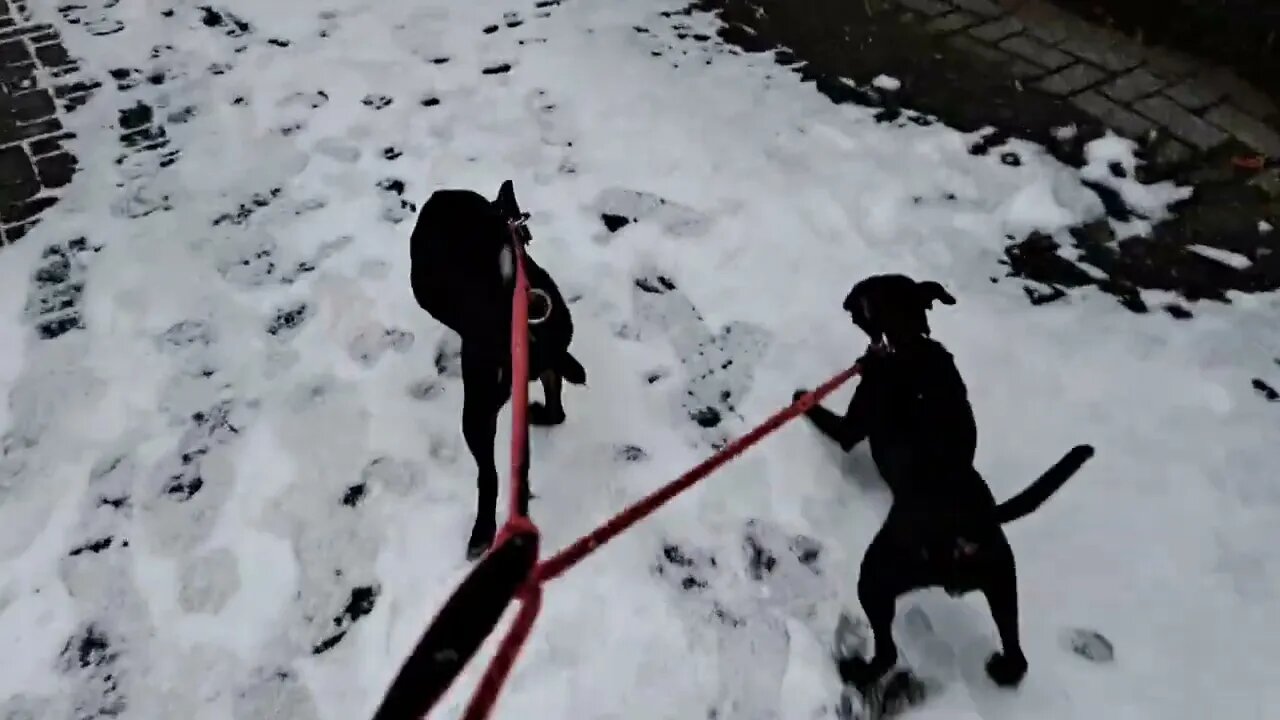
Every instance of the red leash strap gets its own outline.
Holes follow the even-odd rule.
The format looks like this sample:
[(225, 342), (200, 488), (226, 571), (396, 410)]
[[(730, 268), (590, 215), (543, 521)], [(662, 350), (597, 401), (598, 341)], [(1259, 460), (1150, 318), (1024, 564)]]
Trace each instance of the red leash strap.
[(534, 582), (544, 583), (561, 575), (598, 548), (652, 513), (675, 497), (751, 447), (789, 421), (808, 410), (860, 372), (860, 366), (855, 364), (769, 418), (746, 434), (740, 437), (678, 478), (627, 508), (593, 531), (539, 564), (534, 571)]
[(511, 333), (512, 428), (511, 439), (511, 473), (509, 507), (509, 518), (527, 517), (527, 508), (524, 501), (527, 497), (528, 465), (528, 424), (527, 420), (529, 375), (528, 354), (528, 309), (529, 285), (524, 266), (523, 250), (516, 224), (511, 224), (511, 234), (515, 275), (515, 283), (512, 302)]
[(481, 720), (487, 715), (530, 630), (541, 604), (541, 588), (529, 581), (539, 555), (539, 530), (527, 516), (524, 504), (528, 466), (528, 300), (529, 288), (518, 227), (524, 220), (510, 224), (515, 275), (512, 309), (511, 358), (512, 402), (511, 472), (509, 516), (491, 547), (445, 603), (402, 666), (372, 720), (419, 720), (437, 703), (498, 624), (513, 598), (519, 595), (522, 602), (521, 611), (487, 671), (464, 717), (469, 720)]
[(481, 559), (437, 614), (403, 665), (374, 715), (374, 720), (416, 720), (422, 717), (438, 702), (496, 626), (513, 598), (522, 590), (537, 560), (538, 532), (522, 517), (504, 526), (504, 538)]

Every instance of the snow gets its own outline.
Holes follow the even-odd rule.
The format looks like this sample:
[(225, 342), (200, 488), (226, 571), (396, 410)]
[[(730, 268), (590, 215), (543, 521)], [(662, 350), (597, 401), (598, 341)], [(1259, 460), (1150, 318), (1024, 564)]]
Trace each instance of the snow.
[[(166, 16), (150, 3), (89, 3), (60, 15), (36, 3), (87, 67), (164, 70), (164, 83), (104, 89), (67, 121), (83, 168), (54, 210), (0, 262), (0, 380), (6, 395), (0, 514), (0, 638), (12, 649), (0, 677), (0, 717), (367, 718), (426, 623), (468, 568), (462, 553), (474, 506), (473, 466), (460, 436), (456, 341), (414, 304), (406, 279), (412, 208), (437, 187), (471, 187), (492, 196), (507, 177), (532, 218), (533, 253), (574, 300), (576, 353), (589, 370), (589, 388), (567, 388), (568, 423), (533, 435), (533, 514), (551, 551), (670, 478), (856, 357), (865, 342), (838, 309), (851, 283), (873, 272), (902, 272), (944, 283), (960, 302), (933, 314), (934, 333), (957, 355), (982, 430), (978, 464), (998, 497), (1009, 497), (1075, 443), (1095, 443), (1099, 455), (1043, 509), (1009, 529), (1020, 572), (1022, 634), (1032, 670), (1017, 692), (995, 690), (981, 670), (996, 636), (983, 602), (923, 591), (901, 601), (897, 624), (904, 657), (944, 686), (917, 718), (1261, 718), (1279, 703), (1280, 650), (1274, 609), (1280, 586), (1274, 407), (1256, 401), (1248, 382), (1275, 353), (1276, 297), (1234, 306), (1197, 306), (1194, 321), (1132, 315), (1094, 290), (1033, 310), (1015, 282), (993, 283), (1008, 235), (1057, 234), (1104, 211), (1082, 180), (1106, 183), (1155, 220), (1187, 190), (1103, 174), (1113, 160), (1132, 170), (1132, 148), (1112, 138), (1097, 141), (1082, 172), (1057, 163), (1041, 148), (1016, 141), (984, 157), (966, 152), (975, 138), (940, 125), (877, 124), (870, 109), (835, 105), (770, 60), (676, 37), (673, 22), (713, 36), (716, 23), (702, 16), (662, 18), (671, 2), (620, 0), (535, 7), (493, 0), (332, 1), (319, 13), (302, 0), (221, 4), (221, 26), (185, 3)], [(831, 717), (840, 689), (827, 647), (841, 610), (857, 613), (856, 567), (889, 502), (864, 449), (844, 457), (799, 422), (766, 441), (548, 587), (542, 616), (496, 709), (496, 717), (582, 718)], [(49, 288), (30, 281), (46, 248), (85, 236), (86, 248), (65, 250), (84, 328), (42, 341), (26, 304)], [(141, 100), (155, 109), (167, 146), (121, 149), (119, 110)], [(1097, 629), (1115, 645), (1115, 662), (1096, 666), (1069, 652), (1061, 639), (1070, 628)], [(493, 641), (444, 700), (435, 717), (458, 717)], [(755, 581), (747, 570), (747, 537), (777, 557), (773, 571)], [(720, 428), (700, 429), (688, 413), (729, 393)], [(635, 283), (659, 274), (678, 289), (652, 295)], [(817, 548), (816, 571), (795, 557), (792, 545)], [(604, 211), (631, 220), (612, 234), (600, 223)]]
[(1199, 244), (1192, 244), (1187, 246), (1189, 250), (1209, 259), (1238, 270), (1244, 270), (1253, 265), (1253, 260), (1239, 253)]
[(901, 88), (901, 81), (888, 75), (881, 74), (873, 78), (872, 85), (880, 89), (892, 92)]
[(1273, 231), (1274, 228), (1272, 224), (1264, 220), (1260, 220), (1258, 223), (1258, 230), (1260, 234), (1267, 234)]

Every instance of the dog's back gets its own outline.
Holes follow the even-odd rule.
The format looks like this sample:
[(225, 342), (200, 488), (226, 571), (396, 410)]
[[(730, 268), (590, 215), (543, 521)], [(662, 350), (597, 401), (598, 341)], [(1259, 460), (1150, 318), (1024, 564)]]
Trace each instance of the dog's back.
[(908, 344), (901, 345), (887, 356), (870, 365), (863, 382), (875, 392), (876, 417), (869, 437), (873, 457), (895, 493), (933, 492), (927, 485), (955, 483), (957, 475), (972, 467), (977, 443), (976, 424), (965, 385), (950, 353), (940, 343), (928, 338), (920, 338)]
[[(511, 300), (514, 283), (514, 259), (510, 252), (511, 231), (498, 208), (481, 194), (469, 190), (445, 189), (435, 191), (423, 205), (410, 239), (411, 283), (418, 305), (469, 343), (501, 362), (509, 355)], [(573, 335), (573, 325), (565, 300), (549, 274), (526, 254), (524, 265), (530, 287), (544, 292), (551, 301), (550, 315), (531, 333), (530, 354), (531, 371), (536, 377), (543, 369), (559, 365)]]

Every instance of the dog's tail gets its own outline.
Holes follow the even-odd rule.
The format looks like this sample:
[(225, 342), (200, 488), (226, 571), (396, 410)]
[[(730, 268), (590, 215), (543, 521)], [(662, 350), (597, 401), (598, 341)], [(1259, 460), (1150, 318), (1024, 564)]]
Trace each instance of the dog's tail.
[(996, 508), (997, 519), (1000, 524), (1006, 524), (1021, 518), (1035, 511), (1071, 478), (1094, 454), (1094, 448), (1089, 445), (1078, 445), (1069, 450), (1064, 456), (1027, 487), (1016, 495), (1001, 503)]

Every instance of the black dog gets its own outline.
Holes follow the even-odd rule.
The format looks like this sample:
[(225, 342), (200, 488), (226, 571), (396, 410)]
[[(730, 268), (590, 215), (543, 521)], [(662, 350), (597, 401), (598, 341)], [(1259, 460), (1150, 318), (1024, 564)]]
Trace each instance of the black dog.
[[(488, 549), (494, 539), (497, 474), (494, 461), (494, 443), (498, 413), (510, 397), (512, 380), (510, 346), (512, 301), (515, 279), (513, 242), (527, 243), (531, 240), (510, 181), (505, 181), (493, 202), (470, 190), (441, 190), (434, 192), (422, 208), (410, 239), (411, 283), (415, 297), (421, 308), (462, 337), (461, 361), (464, 390), (463, 435), (478, 468), (476, 517), (467, 548), (468, 559), (476, 559)], [(553, 279), (526, 254), (524, 266), (530, 287), (529, 380), (541, 379), (546, 403), (529, 403), (529, 423), (544, 426), (560, 424), (566, 419), (561, 397), (562, 380), (581, 385), (586, 381), (584, 368), (568, 351), (573, 333), (571, 313)], [(519, 501), (527, 509), (527, 486)]]
[(880, 275), (858, 282), (846, 298), (843, 308), (874, 343), (861, 360), (862, 377), (844, 417), (816, 405), (807, 415), (819, 430), (848, 450), (868, 438), (872, 456), (894, 499), (886, 520), (866, 551), (860, 570), (858, 596), (874, 636), (874, 654), (870, 661), (858, 657), (841, 660), (840, 668), (843, 679), (864, 690), (895, 666), (899, 654), (890, 632), (897, 598), (911, 590), (941, 586), (954, 597), (977, 590), (986, 596), (1003, 648), (987, 662), (987, 674), (1001, 687), (1019, 684), (1028, 667), (1020, 645), (1015, 560), (1001, 526), (1033, 512), (1071, 477), (1094, 453), (1088, 445), (1077, 446), (1019, 494), (999, 505), (974, 465), (976, 426), (964, 384), (948, 350), (931, 338), (926, 314), (935, 300), (951, 306), (956, 300), (937, 282), (920, 283), (901, 275)]

